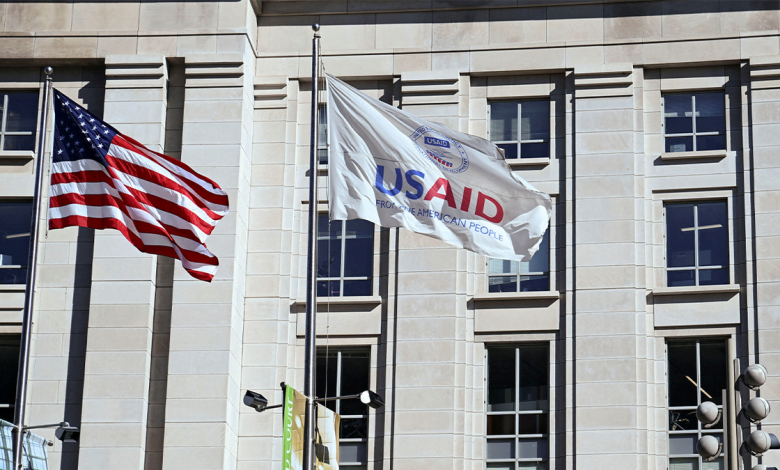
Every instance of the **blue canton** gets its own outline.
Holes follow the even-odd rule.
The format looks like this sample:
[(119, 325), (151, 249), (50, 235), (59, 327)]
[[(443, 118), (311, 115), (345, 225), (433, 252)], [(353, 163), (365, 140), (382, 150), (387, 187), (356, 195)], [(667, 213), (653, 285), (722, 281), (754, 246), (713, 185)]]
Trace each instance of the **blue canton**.
[(54, 104), (54, 135), (53, 162), (73, 161), (84, 159), (91, 159), (107, 166), (105, 158), (114, 136), (119, 133), (115, 129), (103, 122), (58, 91), (54, 90), (55, 97)]

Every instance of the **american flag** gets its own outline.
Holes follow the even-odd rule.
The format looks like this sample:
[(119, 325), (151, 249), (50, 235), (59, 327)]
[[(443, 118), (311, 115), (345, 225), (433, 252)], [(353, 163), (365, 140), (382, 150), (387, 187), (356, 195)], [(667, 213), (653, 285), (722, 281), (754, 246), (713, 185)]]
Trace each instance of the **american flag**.
[(50, 229), (78, 226), (99, 229), (113, 228), (119, 231), (140, 251), (179, 259), (192, 277), (211, 282), (216, 272), (219, 260), (206, 248), (205, 240), (228, 210), (228, 195), (214, 182), (173, 158), (153, 151), (101, 121), (58, 91), (54, 89), (54, 139), (48, 219)]

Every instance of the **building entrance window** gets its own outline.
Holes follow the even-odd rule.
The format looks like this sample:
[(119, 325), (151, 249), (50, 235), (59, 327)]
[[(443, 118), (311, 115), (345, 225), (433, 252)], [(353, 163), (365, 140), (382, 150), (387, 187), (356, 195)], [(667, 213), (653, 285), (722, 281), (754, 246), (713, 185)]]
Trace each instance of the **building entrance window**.
[(549, 346), (541, 345), (501, 346), (487, 347), (487, 405), (486, 428), (486, 469), (517, 470), (547, 470), (548, 455), (549, 389)]
[(710, 401), (723, 408), (722, 392), (727, 386), (727, 366), (726, 344), (724, 340), (686, 340), (667, 343), (669, 429), (668, 434), (669, 470), (724, 470), (723, 456), (712, 462), (705, 462), (697, 455), (696, 444), (703, 435), (709, 434), (714, 436), (723, 443), (723, 421), (708, 429), (703, 427), (696, 417), (696, 409), (703, 401)]

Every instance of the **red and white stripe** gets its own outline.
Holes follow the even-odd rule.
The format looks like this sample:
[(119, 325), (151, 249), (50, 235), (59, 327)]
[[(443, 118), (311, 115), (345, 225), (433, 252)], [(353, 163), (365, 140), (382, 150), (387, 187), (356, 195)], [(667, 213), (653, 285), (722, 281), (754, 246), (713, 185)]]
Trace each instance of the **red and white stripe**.
[(215, 182), (195, 172), (186, 165), (167, 156), (150, 150), (131, 138), (117, 134), (112, 141), (107, 157), (108, 167), (92, 159), (56, 162), (52, 163), (49, 213), (49, 227), (53, 229), (75, 226), (103, 229), (110, 228), (118, 230), (142, 252), (172, 257), (181, 260), (183, 266), (194, 278), (211, 282), (217, 270), (218, 260), (206, 247), (205, 242), (219, 220), (228, 213), (228, 196)]

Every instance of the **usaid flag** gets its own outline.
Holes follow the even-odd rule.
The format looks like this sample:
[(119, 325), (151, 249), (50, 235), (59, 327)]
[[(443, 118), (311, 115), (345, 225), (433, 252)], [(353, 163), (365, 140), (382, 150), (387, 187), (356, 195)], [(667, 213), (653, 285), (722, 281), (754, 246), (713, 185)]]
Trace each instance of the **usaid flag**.
[(442, 125), (423, 120), (365, 95), (332, 76), (327, 75), (330, 203), (331, 220), (365, 219), (385, 227), (402, 227), (490, 257), (528, 261), (536, 251), (548, 226), (551, 210), (551, 198), (513, 174), (496, 146), (485, 139), (454, 131)]

